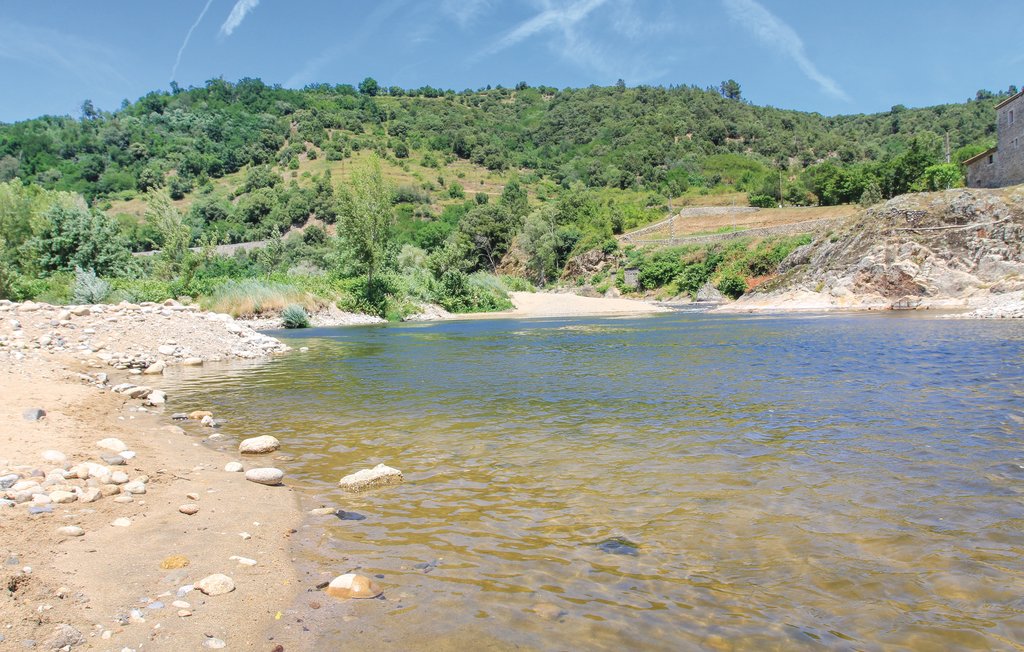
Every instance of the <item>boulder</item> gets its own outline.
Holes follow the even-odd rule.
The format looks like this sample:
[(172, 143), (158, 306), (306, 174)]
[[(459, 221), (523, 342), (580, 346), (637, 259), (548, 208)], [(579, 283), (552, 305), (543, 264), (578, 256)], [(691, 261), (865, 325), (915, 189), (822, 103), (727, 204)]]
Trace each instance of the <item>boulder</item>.
[(209, 596), (214, 596), (229, 593), (235, 589), (235, 584), (231, 578), (222, 574), (215, 574), (205, 577), (195, 584), (195, 588)]
[(272, 486), (281, 485), (284, 477), (284, 472), (279, 469), (268, 467), (251, 469), (245, 472), (245, 479), (255, 483)]
[(272, 452), (277, 450), (280, 445), (279, 440), (272, 436), (267, 435), (244, 439), (239, 445), (239, 452), (245, 454), (259, 454)]
[(345, 599), (368, 599), (378, 597), (382, 592), (368, 577), (351, 573), (336, 577), (329, 584), (326, 590), (327, 594), (333, 597)]
[(338, 486), (346, 491), (355, 492), (396, 484), (402, 483), (404, 479), (402, 472), (398, 470), (383, 464), (379, 464), (371, 469), (364, 469), (344, 477), (339, 481)]

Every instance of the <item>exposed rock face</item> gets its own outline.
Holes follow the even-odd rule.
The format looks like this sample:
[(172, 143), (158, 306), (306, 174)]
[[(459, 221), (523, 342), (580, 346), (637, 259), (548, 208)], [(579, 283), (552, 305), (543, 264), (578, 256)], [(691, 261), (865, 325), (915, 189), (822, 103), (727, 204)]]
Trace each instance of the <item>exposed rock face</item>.
[(914, 308), (957, 308), (985, 305), (995, 295), (1007, 295), (1024, 290), (1024, 185), (998, 190), (962, 189), (900, 196), (857, 215), (838, 228), (794, 252), (780, 265), (780, 276), (731, 305), (728, 310), (861, 308), (865, 309)]
[(355, 492), (401, 483), (404, 479), (401, 471), (382, 464), (379, 464), (372, 469), (364, 469), (344, 477), (339, 482), (339, 486), (346, 491)]

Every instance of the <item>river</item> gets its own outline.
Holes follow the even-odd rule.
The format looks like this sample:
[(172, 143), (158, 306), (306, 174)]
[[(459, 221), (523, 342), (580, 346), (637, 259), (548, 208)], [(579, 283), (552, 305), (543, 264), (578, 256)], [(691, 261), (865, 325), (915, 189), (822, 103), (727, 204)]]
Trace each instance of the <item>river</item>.
[[(298, 350), (269, 363), (176, 378), (175, 403), (209, 407), (229, 421), (222, 431), (230, 438), (273, 433), (294, 461), (276, 463), (303, 492), (305, 506), (338, 505), (354, 518), (312, 517), (297, 539), (298, 562), (314, 583), (352, 569), (377, 578), (387, 599), (334, 603), (307, 612), (322, 649), (374, 645), (406, 650), (954, 649), (1021, 649), (1024, 622), (1024, 323), (947, 320), (908, 314), (750, 316), (677, 313), (633, 318), (474, 321), (276, 332)], [(353, 497), (335, 488), (339, 477), (381, 462), (403, 470), (406, 483)]]

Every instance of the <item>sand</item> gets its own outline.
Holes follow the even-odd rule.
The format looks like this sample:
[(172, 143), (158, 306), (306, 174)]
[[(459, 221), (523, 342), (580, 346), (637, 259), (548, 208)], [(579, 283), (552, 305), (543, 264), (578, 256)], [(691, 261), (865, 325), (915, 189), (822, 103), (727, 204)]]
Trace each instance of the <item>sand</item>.
[(634, 315), (669, 312), (670, 309), (647, 301), (617, 298), (605, 298), (585, 297), (567, 293), (549, 293), (511, 292), (510, 297), (515, 306), (513, 310), (500, 312), (450, 315), (450, 319), (532, 318), (577, 317), (588, 316)]
[[(201, 409), (206, 406), (177, 404), (172, 395), (164, 412), (140, 411), (141, 403), (82, 380), (80, 371), (96, 372), (71, 355), (27, 349), (24, 356), (5, 351), (0, 357), (0, 468), (35, 468), (45, 472), (62, 465), (43, 461), (40, 453), (51, 448), (67, 455), (67, 467), (87, 460), (103, 462), (96, 441), (115, 436), (137, 454), (126, 466), (111, 466), (133, 477), (149, 476), (145, 495), (135, 495), (131, 503), (118, 503), (112, 495), (90, 503), (54, 504), (52, 513), (28, 515), (28, 504), (0, 507), (0, 649), (29, 649), (25, 641), (36, 641), (36, 649), (49, 649), (59, 626), (69, 625), (85, 639), (72, 649), (119, 650), (199, 650), (212, 638), (223, 640), (229, 649), (300, 649), (289, 638), (289, 610), (301, 589), (289, 552), (290, 538), (302, 521), (297, 492), (288, 486), (270, 487), (246, 481), (243, 474), (223, 471), (226, 462), (239, 459), (247, 466), (275, 466), (274, 454), (245, 459), (201, 445), (215, 431), (193, 422), (182, 423), (185, 432), (168, 430), (170, 412)], [(210, 597), (195, 590), (178, 598), (177, 590), (215, 572), (233, 578), (235, 591)], [(189, 565), (176, 570), (160, 568), (163, 560), (174, 555), (184, 555)], [(47, 410), (42, 421), (24, 420), (23, 411), (36, 406)], [(58, 534), (58, 528), (71, 525), (83, 528), (84, 536), (69, 537)], [(108, 368), (111, 384), (130, 378), (126, 372)], [(198, 504), (199, 512), (189, 517), (178, 510), (184, 503)], [(174, 600), (187, 601), (189, 616), (180, 615)], [(161, 376), (145, 376), (145, 384), (159, 388)], [(232, 555), (257, 561), (253, 566), (241, 565)], [(131, 525), (115, 528), (113, 521), (127, 517)], [(146, 608), (154, 601), (162, 602), (163, 608)], [(137, 608), (143, 619), (130, 617)]]

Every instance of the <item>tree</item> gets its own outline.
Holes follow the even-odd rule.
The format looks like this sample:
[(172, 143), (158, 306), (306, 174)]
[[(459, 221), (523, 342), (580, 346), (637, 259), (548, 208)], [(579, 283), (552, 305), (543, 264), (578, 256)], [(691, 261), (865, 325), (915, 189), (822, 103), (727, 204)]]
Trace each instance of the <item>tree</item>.
[(859, 200), (860, 207), (867, 208), (879, 203), (883, 200), (881, 190), (877, 181), (872, 177), (866, 184)]
[(390, 251), (393, 247), (395, 218), (392, 205), (392, 192), (383, 179), (379, 157), (372, 153), (365, 163), (353, 170), (349, 187), (343, 187), (341, 192), (340, 229), (343, 250), (366, 277), (366, 287), (367, 299), (375, 294), (375, 277), (385, 268)]
[(102, 276), (120, 275), (126, 273), (130, 262), (130, 254), (115, 221), (98, 211), (91, 211), (81, 205), (69, 205), (55, 204), (42, 214), (43, 224), (31, 242), (41, 268), (48, 271), (70, 271), (77, 267), (90, 270)]
[(358, 88), (361, 94), (372, 97), (378, 95), (380, 88), (378, 82), (371, 77), (367, 77), (359, 83)]
[[(183, 222), (180, 214), (171, 202), (171, 198), (166, 190), (156, 190), (150, 194), (146, 215), (146, 221), (156, 231), (160, 247), (160, 251), (156, 258), (156, 275), (166, 280), (179, 279), (184, 281), (183, 285), (187, 286), (191, 280), (189, 271), (192, 255), (190, 248), (192, 237), (190, 228)], [(181, 279), (183, 274), (189, 278)]]
[(513, 216), (507, 206), (500, 203), (493, 205), (478, 205), (468, 212), (460, 222), (459, 229), (466, 237), (471, 246), (471, 254), (476, 260), (477, 265), (485, 265), (495, 272), (502, 258), (507, 251), (518, 226), (521, 222)]
[(558, 263), (557, 210), (553, 204), (549, 203), (530, 213), (526, 220), (523, 233), (520, 239), (520, 243), (523, 249), (528, 256), (526, 266), (531, 279), (543, 286), (558, 276)]
[(517, 220), (522, 220), (529, 212), (528, 196), (526, 191), (522, 187), (517, 179), (513, 178), (506, 184), (498, 201), (499, 205), (504, 206), (512, 217)]
[(925, 168), (921, 178), (921, 184), (925, 189), (933, 191), (944, 190), (963, 186), (964, 182), (963, 176), (960, 165), (953, 163), (940, 163)]
[(739, 83), (734, 80), (730, 79), (725, 81), (721, 82), (719, 89), (720, 94), (726, 99), (735, 100), (741, 100), (741, 88)]

